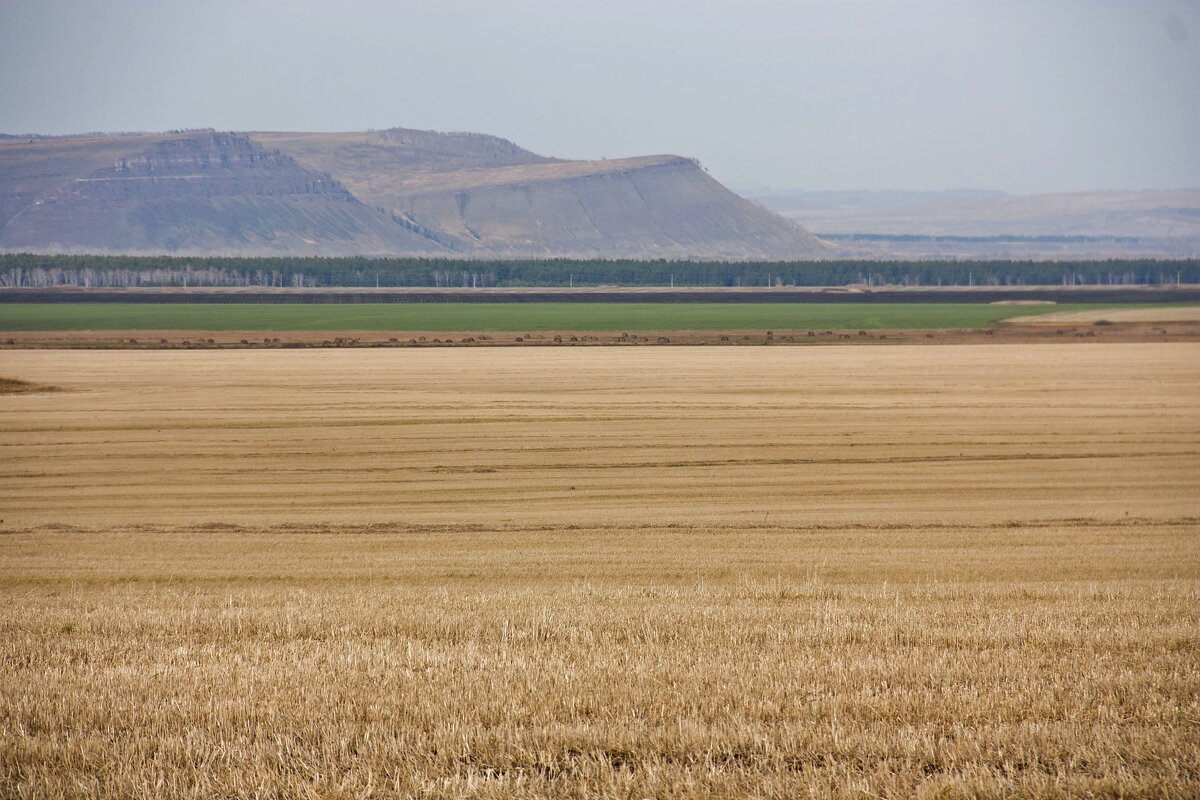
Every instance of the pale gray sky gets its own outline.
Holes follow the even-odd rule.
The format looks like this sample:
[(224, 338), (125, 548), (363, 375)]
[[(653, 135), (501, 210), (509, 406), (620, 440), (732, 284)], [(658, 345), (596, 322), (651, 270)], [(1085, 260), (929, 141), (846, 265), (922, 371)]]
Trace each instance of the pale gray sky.
[(697, 157), (720, 179), (735, 187), (904, 189), (997, 188), (1015, 192), (1200, 186), (1200, 0), (553, 0), (189, 0), (0, 0), (0, 131), (49, 133), (213, 127), (224, 130), (353, 130), (396, 126), (495, 133), (548, 156), (591, 158), (670, 152)]

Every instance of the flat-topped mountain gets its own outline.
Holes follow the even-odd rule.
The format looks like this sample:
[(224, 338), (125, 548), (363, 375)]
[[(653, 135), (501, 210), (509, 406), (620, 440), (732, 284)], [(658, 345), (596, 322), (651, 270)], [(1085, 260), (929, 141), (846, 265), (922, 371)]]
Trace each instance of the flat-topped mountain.
[(377, 255), (789, 259), (823, 257), (834, 250), (797, 225), (735, 194), (710, 177), (694, 160), (669, 155), (598, 161), (567, 161), (540, 156), (503, 139), (485, 135), (394, 129), (355, 133), (213, 132), (0, 138), (0, 249), (9, 251), (221, 255)]

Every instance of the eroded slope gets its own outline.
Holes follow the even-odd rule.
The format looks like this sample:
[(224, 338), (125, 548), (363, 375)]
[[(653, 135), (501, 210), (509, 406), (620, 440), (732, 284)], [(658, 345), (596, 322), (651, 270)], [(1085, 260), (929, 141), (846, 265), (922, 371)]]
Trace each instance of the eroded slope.
[(666, 257), (791, 258), (823, 255), (831, 249), (797, 226), (731, 192), (707, 175), (695, 160), (668, 155), (594, 161), (565, 161), (540, 157), (500, 138), (466, 135), (399, 130), (345, 134), (251, 133), (262, 144), (284, 150), (309, 167), (329, 172), (365, 202), (421, 230), (436, 232), (437, 240), (463, 254)]

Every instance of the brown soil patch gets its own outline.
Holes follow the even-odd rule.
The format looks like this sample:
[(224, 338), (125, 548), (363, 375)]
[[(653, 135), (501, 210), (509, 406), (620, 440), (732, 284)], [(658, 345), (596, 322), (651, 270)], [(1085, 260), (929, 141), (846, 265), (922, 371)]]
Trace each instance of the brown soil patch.
[(60, 391), (59, 387), (39, 384), (17, 379), (0, 377), (0, 395), (33, 393), (42, 392), (53, 392)]

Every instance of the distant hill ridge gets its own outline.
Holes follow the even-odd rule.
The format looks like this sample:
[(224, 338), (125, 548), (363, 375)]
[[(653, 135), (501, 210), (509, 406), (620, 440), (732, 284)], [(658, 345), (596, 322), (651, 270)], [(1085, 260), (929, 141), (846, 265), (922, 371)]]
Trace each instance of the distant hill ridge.
[(223, 133), (209, 129), (150, 134), (0, 137), (0, 251), (209, 255), (416, 255), (484, 258), (489, 256), (768, 259), (820, 258), (834, 250), (797, 225), (735, 194), (707, 175), (695, 160), (669, 155), (595, 161), (568, 161), (538, 155), (502, 138), (478, 133), (443, 133), (396, 128), (379, 131), (336, 133), (249, 132)]
[(893, 255), (911, 258), (942, 258), (947, 257), (1000, 258), (1192, 258), (1200, 256), (1200, 189), (1181, 189), (1091, 191), (1024, 195), (976, 191), (927, 192), (774, 192), (755, 197), (774, 210), (821, 235), (844, 241), (873, 242)]

